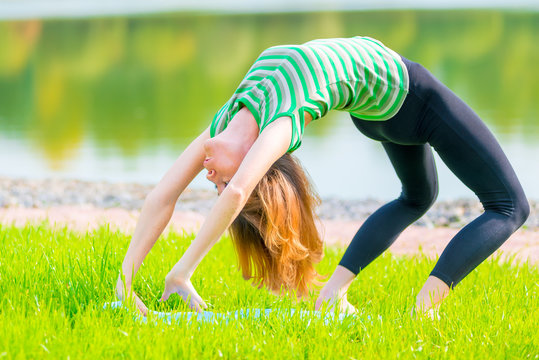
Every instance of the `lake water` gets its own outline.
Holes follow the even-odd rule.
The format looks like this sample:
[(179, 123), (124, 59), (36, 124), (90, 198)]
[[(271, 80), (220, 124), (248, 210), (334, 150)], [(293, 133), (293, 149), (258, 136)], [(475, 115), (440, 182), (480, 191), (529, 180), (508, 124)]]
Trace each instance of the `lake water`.
[[(69, 20), (0, 21), (0, 176), (35, 178), (54, 177), (156, 183), (191, 140), (209, 124), (213, 115), (233, 92), (247, 70), (261, 51), (272, 45), (304, 42), (315, 38), (363, 35), (374, 37), (405, 56), (424, 65), (468, 103), (492, 129), (514, 166), (529, 197), (539, 199), (539, 12), (484, 10), (421, 11), (396, 10), (386, 11), (237, 15), (178, 14)], [(309, 126), (301, 148), (295, 152), (312, 176), (321, 195), (354, 198), (371, 197), (389, 199), (399, 194), (399, 183), (380, 145), (360, 134), (345, 113), (335, 112)], [(473, 196), (437, 158), (441, 199)], [(192, 186), (210, 189), (210, 184), (201, 175)]]

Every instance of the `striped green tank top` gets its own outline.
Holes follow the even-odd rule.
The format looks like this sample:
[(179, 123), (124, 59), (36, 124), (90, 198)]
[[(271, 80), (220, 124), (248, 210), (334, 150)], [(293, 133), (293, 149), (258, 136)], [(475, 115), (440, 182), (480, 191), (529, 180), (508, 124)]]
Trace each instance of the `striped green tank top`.
[(288, 152), (292, 152), (300, 146), (304, 130), (304, 112), (308, 112), (314, 120), (322, 117), (331, 109), (346, 111), (358, 118), (366, 120), (379, 121), (387, 120), (396, 114), (402, 105), (408, 92), (409, 80), (407, 70), (400, 56), (377, 40), (367, 37), (357, 37), (314, 40), (301, 45), (286, 45), (270, 47), (259, 56), (246, 75), (231, 98), (216, 114), (210, 128), (212, 137), (224, 130), (229, 122), (242, 106), (246, 106), (255, 118), (258, 124), (260, 133), (275, 119), (286, 116), (292, 118), (292, 137)]

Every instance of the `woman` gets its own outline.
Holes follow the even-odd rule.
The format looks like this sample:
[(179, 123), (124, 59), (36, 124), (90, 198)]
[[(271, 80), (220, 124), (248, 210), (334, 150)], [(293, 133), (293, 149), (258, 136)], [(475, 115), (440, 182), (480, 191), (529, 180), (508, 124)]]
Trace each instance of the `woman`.
[[(244, 277), (272, 291), (293, 290), (303, 296), (318, 277), (313, 265), (322, 258), (322, 243), (316, 230), (314, 208), (318, 201), (304, 173), (290, 153), (299, 147), (305, 127), (334, 109), (349, 112), (355, 125), (364, 135), (381, 142), (402, 183), (402, 192), (399, 198), (383, 206), (370, 216), (359, 229), (332, 276), (322, 289), (316, 303), (317, 310), (325, 301), (347, 313), (356, 310), (347, 302), (347, 289), (357, 274), (392, 244), (404, 229), (424, 214), (433, 203), (438, 193), (437, 176), (431, 147), (435, 149), (446, 164), (478, 197), (486, 211), (459, 232), (447, 246), (417, 297), (416, 309), (422, 312), (436, 308), (454, 286), (498, 248), (528, 218), (529, 206), (515, 173), (496, 140), (479, 118), (468, 106), (420, 65), (402, 57), (376, 40), (365, 36), (346, 39), (321, 39), (298, 45), (275, 46), (264, 51), (255, 62), (232, 97), (217, 113), (209, 128), (190, 144), (147, 198), (122, 266), (127, 292), (136, 299), (139, 309), (144, 313), (148, 310), (131, 288), (133, 276), (171, 217), (177, 198), (197, 174), (206, 167), (208, 180), (214, 183), (220, 196), (189, 248), (167, 275), (162, 300), (177, 292), (191, 307), (199, 311), (207, 306), (191, 284), (190, 279), (198, 264), (229, 226)], [(344, 154), (347, 166), (356, 166), (355, 155)], [(116, 294), (123, 299), (125, 291), (119, 278)]]

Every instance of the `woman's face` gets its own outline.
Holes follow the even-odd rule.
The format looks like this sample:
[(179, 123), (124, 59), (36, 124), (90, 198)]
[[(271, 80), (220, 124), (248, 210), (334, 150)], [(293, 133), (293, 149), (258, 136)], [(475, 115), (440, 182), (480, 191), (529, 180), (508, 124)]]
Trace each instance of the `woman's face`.
[(241, 164), (242, 159), (233, 143), (227, 142), (218, 136), (217, 137), (211, 138), (205, 141), (204, 146), (206, 156), (203, 165), (208, 171), (206, 178), (215, 184), (218, 194), (220, 194), (234, 175)]

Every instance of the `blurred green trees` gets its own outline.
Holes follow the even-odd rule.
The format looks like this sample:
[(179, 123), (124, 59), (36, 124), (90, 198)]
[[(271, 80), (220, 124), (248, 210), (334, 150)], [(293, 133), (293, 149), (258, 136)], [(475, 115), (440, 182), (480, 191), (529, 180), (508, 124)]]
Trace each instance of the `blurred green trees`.
[[(214, 113), (229, 97), (258, 54), (268, 46), (286, 43), (301, 43), (315, 38), (363, 35), (375, 37), (405, 56), (424, 65), (465, 100), (488, 122), (507, 131), (529, 136), (527, 129), (537, 126), (539, 111), (539, 14), (494, 11), (396, 11), (255, 15), (205, 15), (183, 14), (142, 17), (79, 20), (0, 22), (0, 131), (31, 138), (56, 168), (77, 149), (86, 137), (103, 145), (119, 147), (127, 156), (138, 153), (147, 142), (171, 144), (194, 136), (208, 125)], [(331, 124), (330, 118), (313, 129), (322, 136)]]

